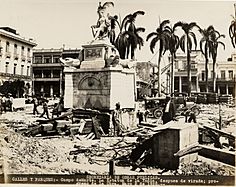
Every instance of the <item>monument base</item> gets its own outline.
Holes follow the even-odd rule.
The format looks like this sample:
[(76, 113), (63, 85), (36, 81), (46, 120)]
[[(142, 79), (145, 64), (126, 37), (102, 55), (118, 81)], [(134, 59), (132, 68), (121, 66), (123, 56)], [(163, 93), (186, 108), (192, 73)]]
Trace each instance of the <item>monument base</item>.
[(124, 69), (120, 67), (110, 67), (108, 68), (86, 69), (75, 69), (65, 68), (64, 72), (65, 74), (65, 107), (70, 108), (80, 108), (106, 110), (111, 110), (115, 109), (115, 103), (120, 102), (122, 108), (135, 108), (135, 72), (133, 69)]

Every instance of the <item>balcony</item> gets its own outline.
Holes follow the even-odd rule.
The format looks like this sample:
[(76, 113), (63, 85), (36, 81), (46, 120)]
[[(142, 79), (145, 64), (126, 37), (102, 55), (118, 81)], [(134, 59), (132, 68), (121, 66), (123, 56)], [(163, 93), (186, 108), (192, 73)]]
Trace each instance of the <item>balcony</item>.
[(25, 55), (21, 55), (22, 62), (23, 61), (27, 60), (26, 59), (26, 56)]
[(19, 58), (19, 54), (15, 53), (13, 53), (13, 58), (16, 60), (20, 59)]
[(64, 66), (60, 63), (49, 63), (51, 64), (45, 63), (34, 63), (33, 62), (32, 67), (61, 67)]
[(216, 81), (221, 82), (236, 82), (236, 77), (235, 76), (233, 77), (228, 77), (218, 78), (217, 76)]
[(22, 75), (13, 74), (7, 73), (1, 73), (0, 71), (0, 76), (7, 77), (8, 77), (12, 79), (31, 79), (31, 77), (30, 76)]
[(11, 53), (10, 52), (6, 52), (5, 55), (8, 59), (9, 58), (11, 57)]
[[(236, 82), (236, 77), (227, 77), (221, 78), (217, 77), (216, 80), (218, 82), (222, 82), (220, 83), (227, 82), (232, 82), (232, 83)], [(199, 82), (204, 82), (207, 80), (205, 79), (201, 79), (203, 78), (199, 77)], [(213, 82), (213, 78), (208, 78), (208, 82)]]
[(56, 81), (60, 81), (60, 78), (49, 78), (43, 77), (45, 78), (41, 78), (37, 77), (39, 78), (34, 77), (34, 81), (44, 81), (49, 82)]

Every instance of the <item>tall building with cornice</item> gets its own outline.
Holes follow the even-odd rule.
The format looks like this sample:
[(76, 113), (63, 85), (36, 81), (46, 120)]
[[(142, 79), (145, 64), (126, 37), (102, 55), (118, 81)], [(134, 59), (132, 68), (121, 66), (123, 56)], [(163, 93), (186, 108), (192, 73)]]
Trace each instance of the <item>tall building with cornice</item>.
[(60, 60), (60, 58), (71, 58), (78, 59), (80, 55), (81, 51), (80, 49), (67, 49), (59, 48), (61, 49), (52, 48), (50, 49), (34, 49), (33, 54), (33, 63), (32, 67), (33, 71), (33, 93), (36, 95), (43, 95), (46, 97), (50, 97), (55, 96), (59, 97), (64, 95), (64, 87), (65, 89), (64, 80), (64, 75), (63, 71), (64, 69), (64, 65)]
[[(223, 95), (232, 95), (236, 99), (236, 52), (231, 54), (231, 56), (228, 60), (222, 61), (217, 60), (215, 68), (216, 78), (216, 93)], [(191, 84), (192, 92), (205, 92), (206, 80), (205, 65), (205, 61), (204, 57), (200, 51), (195, 51), (191, 53)], [(174, 73), (175, 81), (174, 89), (178, 92), (187, 92), (187, 67), (186, 54), (176, 54)], [(213, 92), (213, 63), (210, 58), (208, 65), (208, 84), (209, 92)]]
[(15, 97), (21, 97), (25, 94), (29, 95), (31, 94), (32, 82), (31, 70), (32, 62), (32, 48), (37, 44), (31, 39), (27, 39), (19, 35), (16, 30), (9, 27), (0, 27), (0, 92), (9, 92), (6, 89), (7, 85), (11, 85), (12, 82), (17, 81), (21, 81), (24, 85), (24, 93), (18, 94), (16, 93), (12, 95)]

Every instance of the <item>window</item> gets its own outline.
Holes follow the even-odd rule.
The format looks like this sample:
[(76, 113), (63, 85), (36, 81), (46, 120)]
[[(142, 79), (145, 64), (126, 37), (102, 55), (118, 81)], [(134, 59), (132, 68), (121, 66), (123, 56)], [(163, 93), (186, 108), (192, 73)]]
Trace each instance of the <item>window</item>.
[(14, 44), (14, 54), (17, 54), (17, 44)]
[(182, 69), (185, 70), (187, 69), (187, 63), (188, 62), (184, 61), (182, 63)]
[(5, 73), (8, 73), (9, 66), (9, 62), (6, 62), (5, 67)]
[(21, 55), (24, 56), (24, 46), (22, 46), (21, 51)]
[(205, 79), (205, 71), (202, 71), (202, 81), (206, 80)]
[(27, 66), (27, 76), (29, 76), (29, 73), (30, 69), (29, 68), (31, 67)]
[(233, 70), (230, 70), (228, 71), (229, 75), (229, 79), (233, 79)]
[(29, 47), (27, 50), (27, 56), (30, 57), (30, 53), (31, 51)]
[(9, 52), (10, 44), (7, 40), (6, 45), (6, 52)]
[(42, 57), (40, 56), (35, 56), (35, 62), (34, 63), (38, 64), (42, 63)]
[(34, 70), (33, 73), (35, 78), (42, 78), (42, 70)]
[(44, 59), (44, 63), (52, 63), (52, 58), (50, 57), (45, 57)]
[(221, 78), (224, 79), (225, 79), (225, 70), (221, 70)]
[(21, 65), (21, 75), (25, 74), (24, 73), (24, 65)]
[(213, 77), (214, 73), (212, 69), (211, 73), (211, 77), (213, 80)]
[(0, 41), (0, 49), (1, 47), (1, 39)]
[(53, 70), (53, 78), (59, 78), (60, 76), (60, 70)]
[(59, 56), (55, 56), (54, 58), (53, 56), (53, 63), (60, 63), (59, 57), (60, 58)]
[(16, 73), (17, 64), (14, 64), (13, 71), (14, 76)]
[(44, 77), (45, 78), (51, 78), (51, 71), (49, 70), (45, 70), (43, 71)]

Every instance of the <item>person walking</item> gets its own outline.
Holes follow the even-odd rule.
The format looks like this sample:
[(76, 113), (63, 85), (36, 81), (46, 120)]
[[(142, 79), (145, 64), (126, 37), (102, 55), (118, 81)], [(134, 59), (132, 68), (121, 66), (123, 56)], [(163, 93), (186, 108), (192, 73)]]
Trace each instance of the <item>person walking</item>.
[(37, 111), (38, 101), (36, 97), (33, 97), (33, 102), (32, 100), (33, 106), (33, 115), (35, 115), (35, 113), (39, 114), (38, 109)]
[(49, 119), (48, 105), (47, 102), (48, 104), (48, 100), (44, 99), (43, 104), (43, 113), (39, 116), (42, 117), (44, 116), (45, 113), (48, 119)]
[(174, 119), (176, 111), (174, 103), (171, 101), (171, 97), (169, 95), (167, 96), (166, 97), (166, 103), (164, 108), (162, 117), (163, 123), (164, 124), (165, 124)]
[(5, 113), (6, 113), (7, 101), (6, 97), (4, 96), (6, 95), (3, 95), (2, 100), (2, 106)]

